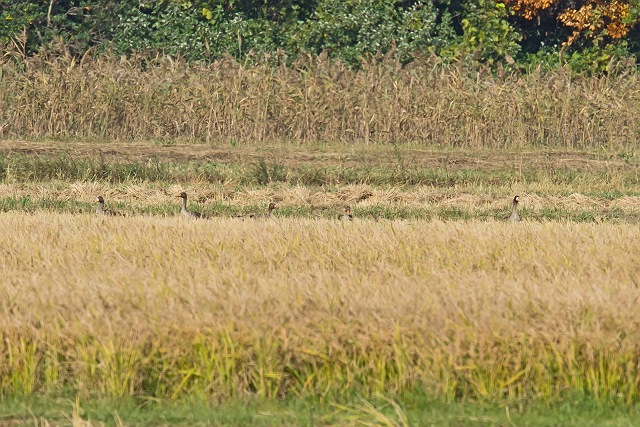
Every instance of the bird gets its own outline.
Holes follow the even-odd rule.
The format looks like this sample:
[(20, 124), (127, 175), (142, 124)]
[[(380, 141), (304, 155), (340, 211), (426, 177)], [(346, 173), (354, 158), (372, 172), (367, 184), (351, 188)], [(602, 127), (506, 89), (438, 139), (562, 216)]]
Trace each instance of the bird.
[(111, 210), (107, 209), (106, 210), (104, 206), (105, 204), (103, 197), (99, 195), (99, 196), (96, 197), (96, 203), (98, 203), (98, 205), (96, 208), (96, 213), (97, 215), (118, 216), (122, 216), (122, 214), (118, 212)]
[(198, 219), (200, 218), (204, 218), (204, 216), (200, 213), (195, 211), (191, 211), (187, 210), (187, 196), (186, 192), (181, 192), (181, 193), (178, 197), (182, 198), (182, 203), (181, 214), (185, 217), (190, 218), (194, 218)]
[(513, 197), (512, 206), (512, 212), (510, 216), (508, 217), (508, 221), (515, 222), (520, 222), (520, 219), (517, 208), (519, 201), (519, 196), (517, 195)]
[(274, 202), (270, 202), (268, 206), (268, 209), (267, 216), (271, 216), (273, 211), (273, 210), (278, 208)]
[(338, 217), (339, 220), (353, 220), (353, 216), (351, 213), (351, 211), (350, 206), (346, 206), (343, 214), (339, 214)]
[(278, 209), (277, 205), (273, 202), (270, 202), (268, 206), (268, 210), (266, 213), (262, 214), (251, 214), (247, 216), (250, 218), (268, 218), (272, 216), (273, 210)]

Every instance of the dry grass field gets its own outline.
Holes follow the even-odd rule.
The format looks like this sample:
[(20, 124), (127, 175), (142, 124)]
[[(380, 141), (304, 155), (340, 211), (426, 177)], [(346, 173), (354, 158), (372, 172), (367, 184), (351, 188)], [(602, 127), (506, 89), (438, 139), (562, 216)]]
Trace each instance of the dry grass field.
[(43, 392), (71, 388), (87, 395), (178, 397), (188, 395), (226, 399), (251, 395), (268, 398), (290, 395), (328, 397), (354, 392), (395, 394), (419, 387), (443, 399), (479, 398), (493, 401), (541, 398), (550, 402), (573, 390), (604, 400), (621, 399), (632, 404), (638, 400), (640, 369), (638, 365), (640, 231), (637, 226), (539, 222), (524, 223), (360, 220), (344, 223), (336, 220), (283, 218), (249, 221), (221, 218), (204, 221), (151, 217), (113, 218), (40, 212), (30, 215), (9, 212), (1, 214), (1, 299), (0, 390), (3, 394)]
[[(82, 406), (101, 399), (135, 399), (136, 407), (194, 400), (229, 408), (236, 402), (315, 402), (326, 411), (321, 424), (408, 425), (393, 401), (419, 395), (412, 407), (421, 415), (428, 399), (452, 403), (479, 402), (517, 407), (534, 401), (553, 406), (573, 396), (585, 396), (599, 403), (634, 408), (640, 401), (638, 274), (640, 270), (640, 163), (634, 150), (505, 150), (442, 148), (416, 145), (312, 144), (195, 144), (191, 143), (25, 140), (0, 141), (0, 381), (0, 397), (19, 399), (48, 396), (71, 396), (65, 420), (83, 426)], [(211, 219), (193, 222), (180, 217), (179, 191), (189, 192), (189, 207), (206, 213)], [(97, 194), (126, 217), (100, 217), (93, 214)], [(520, 195), (522, 223), (505, 223), (514, 193)], [(271, 219), (244, 219), (235, 216), (264, 212), (269, 200), (280, 206)], [(336, 217), (348, 203), (356, 217), (352, 222), (338, 221)], [(408, 412), (415, 425), (444, 424)], [(0, 404), (0, 424), (13, 419), (23, 426), (25, 417), (4, 415)], [(500, 418), (486, 418), (486, 424), (512, 423), (508, 412)], [(227, 424), (277, 425), (242, 419)], [(50, 412), (39, 425), (61, 419)], [(390, 419), (375, 411), (384, 406)], [(305, 424), (299, 418), (283, 424)]]
[[(612, 64), (607, 76), (573, 76), (568, 69), (508, 73), (444, 64), (431, 57), (403, 66), (384, 57), (353, 70), (323, 57), (241, 64), (226, 57), (207, 66), (161, 56), (35, 56), (26, 59), (4, 50), (0, 59), (0, 425), (91, 424), (86, 408), (109, 399), (115, 405), (99, 423), (122, 426), (152, 405), (172, 408), (138, 424), (170, 423), (183, 410), (183, 425), (196, 425), (195, 408), (204, 402), (200, 425), (498, 425), (531, 424), (525, 408), (542, 405), (539, 425), (637, 423), (639, 406), (640, 167), (639, 140), (640, 73), (634, 64)], [(180, 216), (179, 193), (189, 194), (189, 208), (207, 214), (209, 221), (188, 221)], [(98, 194), (125, 217), (100, 217), (93, 214)], [(513, 196), (520, 195), (520, 224), (505, 223)], [(266, 419), (267, 405), (281, 404), (281, 411), (305, 416)], [(247, 215), (263, 213), (271, 200), (280, 206), (271, 219), (248, 219)], [(355, 221), (339, 222), (336, 216), (350, 205)], [(501, 415), (479, 416), (482, 403), (491, 404)], [(119, 419), (126, 401), (133, 405), (128, 419)], [(230, 422), (210, 415), (236, 411)], [(584, 398), (596, 403), (593, 413), (579, 402)], [(596, 405), (620, 405), (618, 415)], [(547, 414), (557, 407), (567, 418)], [(425, 415), (431, 401), (437, 402), (431, 415)], [(314, 408), (325, 414), (314, 421)]]

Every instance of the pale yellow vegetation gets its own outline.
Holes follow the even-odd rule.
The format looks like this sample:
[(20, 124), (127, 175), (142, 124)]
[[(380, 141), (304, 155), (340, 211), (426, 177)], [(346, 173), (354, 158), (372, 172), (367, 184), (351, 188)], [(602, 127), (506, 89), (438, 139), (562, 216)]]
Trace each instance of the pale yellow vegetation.
[(0, 197), (27, 197), (33, 200), (53, 200), (62, 202), (77, 201), (92, 204), (96, 194), (103, 194), (108, 203), (123, 203), (130, 210), (143, 210), (155, 205), (174, 205), (180, 210), (176, 197), (184, 189), (189, 195), (189, 199), (203, 207), (218, 203), (236, 207), (261, 206), (265, 208), (268, 201), (275, 200), (283, 207), (294, 208), (307, 208), (321, 212), (327, 210), (338, 215), (346, 202), (358, 209), (382, 208), (415, 209), (430, 211), (459, 208), (474, 211), (504, 211), (505, 215), (510, 212), (511, 194), (522, 194), (521, 207), (531, 212), (539, 212), (545, 209), (560, 209), (579, 212), (604, 212), (615, 209), (632, 217), (626, 221), (634, 223), (640, 207), (640, 195), (624, 195), (610, 199), (575, 192), (567, 195), (549, 194), (535, 194), (540, 188), (544, 192), (557, 190), (556, 186), (544, 185), (537, 183), (484, 187), (480, 185), (459, 186), (454, 188), (441, 188), (430, 186), (400, 186), (346, 185), (333, 189), (308, 187), (288, 184), (281, 184), (265, 187), (236, 190), (213, 184), (186, 185), (172, 184), (131, 184), (115, 185), (97, 182), (72, 182), (54, 181), (45, 183), (20, 183), (0, 184)]
[(608, 224), (399, 221), (281, 219), (191, 221), (176, 217), (143, 217), (111, 218), (38, 212), (37, 214), (0, 213), (0, 335), (0, 392), (47, 390), (65, 385), (115, 396), (137, 394), (175, 397), (186, 394), (226, 398), (254, 393), (268, 398), (288, 393), (323, 395), (358, 389), (363, 392), (396, 392), (418, 386), (446, 399), (463, 396), (491, 399), (533, 397), (552, 399), (565, 390), (582, 390), (604, 399), (618, 395), (631, 402), (638, 398), (637, 344), (640, 340), (638, 300), (640, 261), (640, 230), (637, 226)]

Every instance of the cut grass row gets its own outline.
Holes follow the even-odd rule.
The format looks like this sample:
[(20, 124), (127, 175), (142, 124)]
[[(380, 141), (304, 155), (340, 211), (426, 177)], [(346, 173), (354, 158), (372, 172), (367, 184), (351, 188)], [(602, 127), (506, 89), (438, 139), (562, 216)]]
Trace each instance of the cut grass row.
[(509, 202), (514, 194), (522, 196), (523, 217), (534, 220), (548, 220), (637, 222), (640, 190), (640, 165), (634, 152), (529, 152), (484, 150), (426, 149), (415, 146), (371, 146), (319, 144), (307, 147), (289, 145), (229, 147), (217, 148), (202, 144), (161, 146), (153, 143), (86, 143), (5, 141), (0, 148), (0, 209), (33, 212), (41, 209), (62, 212), (89, 212), (97, 194), (105, 196), (108, 204), (130, 215), (173, 215), (178, 211), (175, 196), (184, 190), (198, 209), (211, 216), (232, 216), (263, 211), (269, 200), (280, 204), (279, 216), (333, 217), (348, 203), (359, 217), (385, 219), (404, 218), (479, 219), (502, 218), (509, 210)]
[(329, 402), (359, 393), (368, 398), (379, 393), (392, 397), (419, 390), (436, 399), (518, 403), (533, 400), (554, 403), (568, 393), (589, 396), (597, 401), (632, 405), (640, 401), (637, 300), (640, 230), (635, 226), (613, 224), (386, 221), (361, 220), (346, 224), (328, 220), (288, 219), (249, 221), (217, 218), (206, 222), (153, 217), (111, 218), (38, 212), (32, 216), (9, 212), (0, 216), (1, 247), (0, 278), (0, 394), (17, 396), (71, 391), (84, 397), (193, 398), (224, 401), (251, 396), (266, 400), (291, 396)]
[[(508, 216), (507, 200), (490, 205), (486, 201), (484, 206), (470, 206), (466, 199), (463, 205), (455, 206), (455, 200), (436, 203), (422, 207), (415, 206), (383, 204), (379, 205), (369, 204), (362, 206), (352, 206), (351, 210), (356, 219), (390, 220), (405, 219), (438, 220), (501, 220)], [(640, 209), (636, 207), (619, 207), (614, 205), (616, 200), (610, 203), (585, 198), (591, 206), (576, 207), (560, 205), (520, 209), (520, 214), (523, 219), (533, 221), (607, 222), (636, 224), (640, 222)], [(0, 197), (0, 212), (8, 212), (12, 211), (34, 213), (42, 211), (79, 214), (85, 213), (93, 214), (97, 204), (79, 200), (63, 200), (51, 198), (34, 198), (27, 196), (15, 197)], [(231, 218), (266, 213), (266, 203), (253, 203), (249, 201), (238, 204), (226, 202), (190, 203), (190, 209), (195, 210), (209, 218), (214, 217)], [(107, 206), (126, 216), (174, 216), (180, 214), (180, 206), (175, 202), (163, 202), (159, 204), (153, 204), (138, 200), (132, 205), (127, 201), (110, 201)], [(292, 218), (335, 219), (345, 206), (338, 204), (326, 204), (316, 207), (309, 205), (279, 205), (273, 216), (281, 218)], [(640, 197), (636, 197), (638, 206), (640, 206)], [(505, 206), (494, 206), (500, 204)]]

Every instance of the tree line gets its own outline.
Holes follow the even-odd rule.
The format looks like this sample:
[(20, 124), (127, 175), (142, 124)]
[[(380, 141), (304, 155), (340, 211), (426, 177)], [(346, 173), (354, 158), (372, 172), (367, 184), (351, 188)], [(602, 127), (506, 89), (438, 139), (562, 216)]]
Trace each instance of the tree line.
[(228, 54), (244, 62), (256, 59), (292, 60), (300, 55), (327, 55), (357, 68), (364, 62), (386, 55), (407, 64), (419, 56), (437, 56), (446, 61), (514, 69), (549, 68), (566, 65), (578, 73), (606, 72), (614, 60), (640, 57), (640, 2), (636, 0), (475, 0), (468, 1), (436, 0), (179, 0), (48, 0), (44, 1), (0, 0), (0, 47), (26, 56), (64, 53), (81, 56), (89, 50), (119, 54), (156, 53), (181, 56), (191, 61), (212, 61)]

